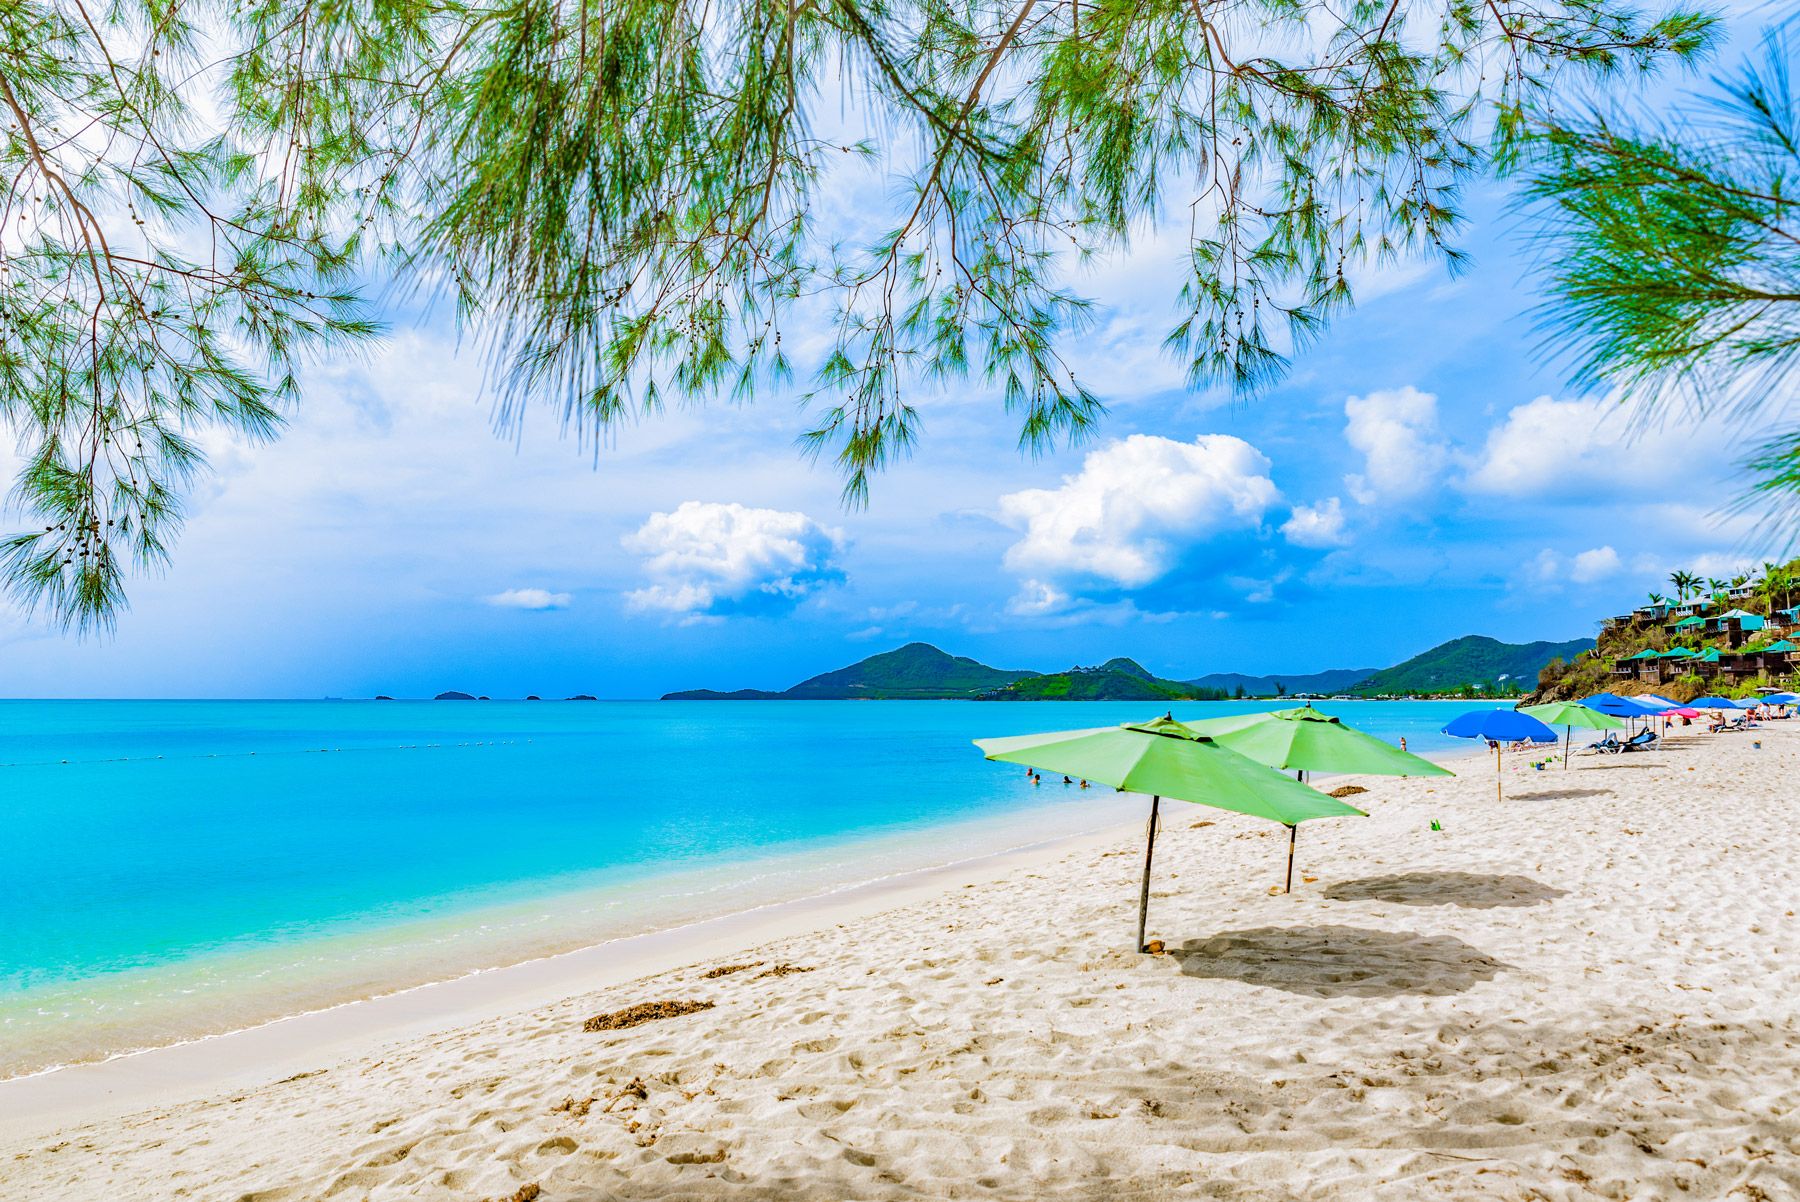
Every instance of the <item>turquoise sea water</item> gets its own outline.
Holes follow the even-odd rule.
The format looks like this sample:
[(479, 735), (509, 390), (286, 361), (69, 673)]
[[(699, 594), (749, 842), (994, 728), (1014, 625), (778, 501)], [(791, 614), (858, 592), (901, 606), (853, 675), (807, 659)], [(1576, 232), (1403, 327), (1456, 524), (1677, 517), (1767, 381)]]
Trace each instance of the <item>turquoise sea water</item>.
[[(234, 1027), (481, 967), (1098, 827), (1136, 814), (1135, 804), (1107, 791), (1031, 786), (1021, 770), (982, 761), (970, 738), (1145, 719), (1158, 707), (1139, 704), (808, 703), (66, 702), (0, 701), (0, 1076)], [(1435, 733), (1462, 703), (1325, 703), (1361, 728), (1427, 752), (1456, 743)], [(1269, 706), (1222, 703), (1177, 707), (1177, 717), (1205, 717)]]

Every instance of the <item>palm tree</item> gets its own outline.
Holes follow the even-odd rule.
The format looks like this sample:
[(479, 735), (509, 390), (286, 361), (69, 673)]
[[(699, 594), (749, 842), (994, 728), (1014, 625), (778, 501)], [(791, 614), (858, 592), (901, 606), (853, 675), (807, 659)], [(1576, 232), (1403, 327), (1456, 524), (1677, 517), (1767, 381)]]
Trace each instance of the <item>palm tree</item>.
[(1699, 576), (1681, 569), (1671, 574), (1670, 581), (1676, 592), (1676, 598), (1678, 602), (1685, 600), (1689, 594), (1697, 589), (1700, 583)]
[(1795, 574), (1785, 567), (1776, 565), (1766, 565), (1763, 577), (1759, 586), (1759, 594), (1767, 600), (1771, 612), (1778, 608), (1776, 603), (1778, 599), (1786, 603), (1795, 582)]

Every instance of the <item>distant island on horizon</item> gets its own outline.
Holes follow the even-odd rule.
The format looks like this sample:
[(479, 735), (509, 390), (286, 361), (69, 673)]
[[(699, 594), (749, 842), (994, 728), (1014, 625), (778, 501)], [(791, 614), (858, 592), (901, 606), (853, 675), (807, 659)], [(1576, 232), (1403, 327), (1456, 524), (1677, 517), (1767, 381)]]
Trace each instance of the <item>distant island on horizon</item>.
[(809, 678), (783, 691), (685, 689), (662, 696), (670, 701), (899, 700), (1032, 701), (1036, 700), (1185, 701), (1296, 696), (1404, 697), (1409, 696), (1518, 696), (1536, 687), (1538, 672), (1553, 660), (1569, 660), (1595, 646), (1594, 638), (1512, 644), (1476, 634), (1445, 642), (1388, 668), (1331, 669), (1309, 673), (1260, 676), (1237, 673), (1213, 673), (1184, 680), (1159, 677), (1128, 657), (1117, 657), (1091, 667), (1078, 666), (1055, 672), (995, 668), (968, 657), (954, 656), (928, 643), (915, 642)]

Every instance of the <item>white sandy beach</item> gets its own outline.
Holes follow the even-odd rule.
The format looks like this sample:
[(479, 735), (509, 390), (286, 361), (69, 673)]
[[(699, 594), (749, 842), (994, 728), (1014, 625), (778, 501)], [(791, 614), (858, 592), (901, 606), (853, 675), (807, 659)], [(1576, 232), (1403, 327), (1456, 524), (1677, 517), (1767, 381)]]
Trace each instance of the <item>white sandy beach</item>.
[[(296, 1024), (112, 1063), (0, 1085), (0, 1179), (9, 1197), (87, 1199), (585, 1199), (1291, 1198), (1800, 1199), (1800, 887), (1793, 878), (1800, 814), (1800, 731), (1777, 722), (1760, 737), (1684, 735), (1660, 751), (1537, 773), (1510, 759), (1505, 804), (1494, 802), (1491, 762), (1466, 761), (1456, 781), (1363, 780), (1370, 817), (1303, 826), (1294, 895), (1276, 896), (1286, 839), (1278, 827), (1184, 804), (1166, 810), (1149, 926), (1171, 955), (1133, 954), (1141, 827), (1031, 857), (940, 873), (901, 891), (790, 914), (792, 932), (751, 947), (757, 928), (719, 926), (661, 946), (672, 968), (626, 981), (596, 948), (591, 986), (571, 997), (565, 973), (511, 978), (545, 991), (487, 998), (495, 1018), (444, 1027), (375, 1002), (334, 1012), (332, 1028)], [(587, 1017), (660, 1000), (712, 1005), (623, 1030), (583, 1031)]]

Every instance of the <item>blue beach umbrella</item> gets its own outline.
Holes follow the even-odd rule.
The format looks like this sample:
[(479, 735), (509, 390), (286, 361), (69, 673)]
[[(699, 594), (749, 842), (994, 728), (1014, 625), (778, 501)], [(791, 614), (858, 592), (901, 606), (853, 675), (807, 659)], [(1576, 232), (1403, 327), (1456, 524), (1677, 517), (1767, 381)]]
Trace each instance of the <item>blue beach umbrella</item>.
[(1617, 717), (1645, 717), (1659, 714), (1671, 707), (1648, 702), (1640, 698), (1622, 696), (1608, 692), (1598, 694), (1582, 699), (1581, 704), (1591, 709)]
[(1500, 744), (1520, 740), (1554, 744), (1557, 740), (1553, 730), (1537, 718), (1514, 709), (1482, 709), (1464, 712), (1442, 728), (1442, 732), (1453, 737), (1486, 739), (1494, 744), (1496, 756), (1496, 799), (1502, 799)]
[(1700, 709), (1704, 708), (1709, 709), (1734, 710), (1741, 708), (1738, 702), (1731, 699), (1715, 695), (1708, 695), (1696, 699), (1688, 704), (1690, 708)]
[(1608, 692), (1585, 698), (1580, 704), (1615, 717), (1632, 718), (1647, 718), (1666, 715), (1670, 711), (1679, 707), (1677, 702), (1654, 695), (1623, 696)]
[(1800, 694), (1789, 692), (1778, 692), (1764, 695), (1761, 699), (1764, 703), (1778, 705), (1791, 705), (1800, 701)]

